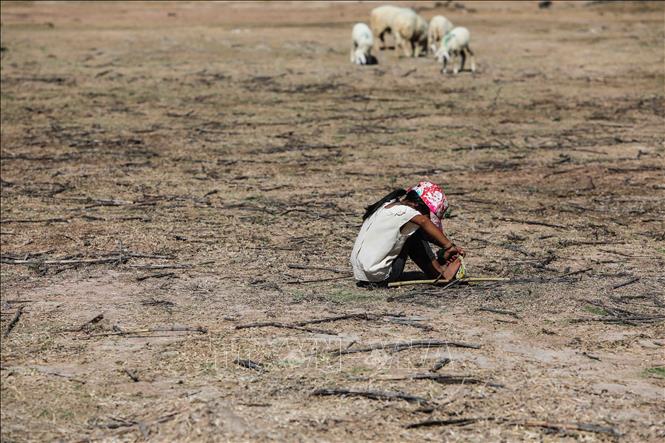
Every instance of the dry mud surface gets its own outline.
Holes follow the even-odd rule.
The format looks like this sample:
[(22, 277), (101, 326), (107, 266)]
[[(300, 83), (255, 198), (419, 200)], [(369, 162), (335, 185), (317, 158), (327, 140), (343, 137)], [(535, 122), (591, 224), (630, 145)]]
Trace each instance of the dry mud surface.
[[(421, 3), (416, 5), (427, 19), (439, 13), (470, 29), (479, 70), (443, 77), (433, 59), (404, 59), (393, 51), (379, 52), (379, 66), (360, 68), (347, 62), (351, 24), (368, 18), (372, 4), (222, 3), (2, 3), (2, 268), (2, 441), (270, 441), (418, 441), (581, 440), (660, 441), (665, 435), (665, 305), (664, 10), (663, 3), (558, 3), (543, 11), (535, 3)], [(446, 230), (467, 251), (469, 275), (510, 277), (510, 282), (368, 291), (357, 287), (349, 276), (348, 258), (365, 204), (426, 177), (445, 186), (454, 209)], [(446, 342), (438, 347), (395, 347), (388, 344), (418, 340)], [(304, 322), (349, 314), (359, 315), (310, 324)], [(429, 371), (443, 357), (451, 361), (437, 372)], [(355, 391), (378, 391), (392, 395), (357, 396)], [(272, 322), (272, 326), (237, 328), (254, 322)], [(328, 389), (348, 390), (348, 395), (324, 395)], [(339, 353), (372, 345), (374, 351)]]

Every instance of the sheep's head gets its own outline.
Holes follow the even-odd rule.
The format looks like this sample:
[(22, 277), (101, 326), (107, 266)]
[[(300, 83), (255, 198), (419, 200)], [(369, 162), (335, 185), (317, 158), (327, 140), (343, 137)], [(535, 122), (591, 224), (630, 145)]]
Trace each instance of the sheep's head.
[(448, 61), (450, 60), (450, 56), (448, 50), (443, 45), (436, 51), (435, 56), (436, 60), (441, 63), (445, 60)]
[[(371, 46), (361, 45), (355, 49), (354, 54), (354, 63), (362, 65), (369, 64), (375, 64), (375, 58), (371, 54)], [(374, 63), (372, 62), (374, 59)]]
[(364, 65), (367, 63), (367, 57), (365, 53), (362, 49), (358, 48), (354, 53), (354, 62), (355, 64)]

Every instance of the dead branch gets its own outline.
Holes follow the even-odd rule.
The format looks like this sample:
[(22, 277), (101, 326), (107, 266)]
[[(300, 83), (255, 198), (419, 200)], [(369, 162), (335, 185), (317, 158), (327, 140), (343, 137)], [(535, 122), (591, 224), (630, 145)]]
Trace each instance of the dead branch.
[(152, 274), (139, 277), (136, 278), (136, 281), (143, 281), (152, 278), (161, 278), (166, 277), (175, 276), (175, 272), (171, 272), (167, 273), (164, 273)]
[(1, 220), (0, 224), (19, 223), (21, 224), (30, 223), (69, 223), (70, 219), (60, 218), (51, 218), (47, 219), (17, 219), (13, 220), (9, 219)]
[(376, 320), (384, 315), (390, 315), (388, 314), (381, 314), (359, 313), (354, 313), (350, 314), (346, 314), (318, 319), (307, 320), (303, 321), (297, 323), (297, 325), (302, 326), (309, 324), (314, 324), (327, 322), (331, 322), (349, 319), (366, 320)]
[(470, 376), (462, 375), (447, 375), (423, 373), (424, 374), (415, 374), (404, 377), (392, 378), (386, 379), (391, 381), (414, 380), (431, 380), (444, 385), (461, 384), (480, 384), (485, 383), (481, 380)]
[(529, 220), (516, 219), (503, 217), (496, 217), (497, 220), (506, 221), (506, 222), (526, 224), (532, 225), (536, 225), (550, 227), (560, 229), (570, 229), (570, 227), (566, 226), (549, 223), (537, 221)]
[(507, 424), (529, 427), (537, 427), (550, 429), (561, 432), (562, 431), (579, 431), (606, 434), (616, 437), (622, 436), (618, 431), (611, 427), (603, 426), (594, 424), (580, 423), (553, 423), (545, 421), (508, 421)]
[(260, 372), (267, 372), (267, 371), (263, 365), (263, 364), (248, 359), (244, 359), (236, 358), (234, 361), (234, 363), (239, 365), (240, 366)]
[(342, 270), (330, 267), (313, 266), (298, 264), (287, 264), (288, 268), (292, 269), (311, 270), (320, 270), (327, 271), (335, 273), (344, 274), (349, 274), (349, 270)]
[(64, 331), (66, 332), (78, 332), (82, 331), (88, 326), (95, 324), (104, 319), (104, 315), (105, 314), (101, 313), (96, 316), (90, 320), (84, 323), (79, 327), (74, 329), (68, 329)]
[(613, 286), (613, 289), (617, 289), (622, 287), (630, 285), (639, 281), (641, 279), (638, 277), (636, 277), (626, 282)]
[(21, 316), (24, 308), (24, 306), (19, 306), (16, 311), (15, 315), (14, 316), (7, 326), (7, 327), (4, 333), (3, 332), (3, 337), (5, 338), (9, 335), (20, 319)]
[(509, 278), (497, 277), (468, 277), (463, 279), (450, 281), (449, 280), (437, 279), (412, 280), (408, 281), (399, 281), (388, 283), (388, 288), (415, 285), (421, 285), (425, 284), (434, 285), (445, 285), (444, 289), (455, 284), (465, 282), (473, 282), (496, 281), (509, 281)]
[(555, 423), (544, 421), (514, 420), (506, 418), (498, 418), (492, 417), (478, 418), (472, 417), (470, 418), (461, 418), (441, 420), (427, 420), (420, 422), (406, 425), (405, 428), (410, 429), (422, 427), (455, 425), (456, 426), (462, 426), (474, 423), (480, 421), (493, 421), (499, 424), (503, 424), (528, 427), (538, 427), (553, 430), (560, 432), (569, 431), (580, 431), (605, 434), (620, 438), (621, 434), (618, 431), (611, 427), (585, 423)]
[(447, 358), (444, 357), (436, 361), (432, 368), (431, 367), (430, 372), (436, 372), (451, 362), (451, 359)]
[(427, 403), (427, 399), (400, 392), (386, 391), (362, 390), (354, 390), (342, 388), (324, 388), (322, 389), (318, 389), (312, 392), (311, 395), (316, 396), (352, 396), (363, 397), (375, 400), (403, 400), (412, 403)]
[(404, 427), (407, 429), (411, 429), (423, 427), (440, 426), (447, 426), (451, 425), (458, 426), (463, 426), (474, 423), (478, 421), (483, 420), (482, 418), (460, 418), (458, 419), (436, 420), (438, 419), (426, 420), (421, 422), (409, 424)]
[(507, 315), (511, 316), (517, 319), (520, 319), (519, 315), (516, 313), (512, 311), (498, 309), (486, 307), (482, 307), (475, 310), (477, 311), (481, 311), (490, 312), (498, 314)]
[(123, 368), (123, 372), (134, 382), (139, 382), (140, 380), (138, 376), (135, 371), (132, 371), (127, 368)]
[(417, 348), (434, 348), (450, 346), (464, 348), (479, 349), (481, 345), (450, 341), (445, 341), (430, 339), (424, 340), (414, 340), (402, 342), (390, 343), (378, 343), (364, 347), (339, 350), (331, 350), (326, 352), (335, 355), (343, 355), (355, 353), (370, 352), (376, 350), (387, 350), (393, 352), (400, 352), (408, 349)]
[(206, 334), (208, 332), (207, 328), (201, 327), (175, 326), (170, 327), (159, 327), (142, 329), (134, 330), (128, 330), (109, 332), (103, 333), (91, 334), (90, 337), (109, 336), (121, 336), (143, 334), (157, 332), (193, 332), (202, 334)]
[(272, 327), (297, 330), (315, 333), (330, 335), (338, 335), (337, 332), (322, 329), (312, 328), (296, 325), (298, 324), (289, 324), (277, 322), (263, 322), (261, 323), (254, 323), (242, 325), (237, 325), (235, 329), (259, 328), (266, 327)]
[(321, 282), (345, 279), (349, 278), (352, 274), (348, 274), (343, 276), (337, 277), (326, 278), (309, 280), (297, 280), (287, 281), (284, 283), (289, 284), (297, 284), (310, 283)]
[(42, 265), (83, 265), (125, 262), (129, 256), (123, 255), (119, 255), (106, 258), (82, 259), (45, 260), (42, 261), (38, 260), (22, 260), (4, 256), (0, 257), (0, 262), (6, 264), (29, 265), (29, 266)]

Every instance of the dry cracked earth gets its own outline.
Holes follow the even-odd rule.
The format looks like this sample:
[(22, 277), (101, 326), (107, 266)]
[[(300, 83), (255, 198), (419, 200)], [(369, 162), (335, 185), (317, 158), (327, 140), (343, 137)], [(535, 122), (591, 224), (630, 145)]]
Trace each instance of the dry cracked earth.
[[(115, 3), (2, 2), (1, 179), (1, 441), (49, 441), (661, 441), (665, 436), (665, 178), (664, 4), (656, 2), (557, 2), (543, 10), (534, 2), (412, 2), (426, 19), (440, 13), (471, 31), (478, 71), (443, 76), (433, 58), (404, 59), (395, 51), (377, 51), (378, 65), (358, 68), (348, 62), (351, 25), (368, 19), (373, 3)], [(510, 279), (447, 287), (423, 285), (371, 290), (356, 287), (347, 262), (364, 207), (396, 187), (405, 187), (425, 177), (443, 185), (454, 209), (445, 226), (450, 236), (468, 251), (467, 274)]]

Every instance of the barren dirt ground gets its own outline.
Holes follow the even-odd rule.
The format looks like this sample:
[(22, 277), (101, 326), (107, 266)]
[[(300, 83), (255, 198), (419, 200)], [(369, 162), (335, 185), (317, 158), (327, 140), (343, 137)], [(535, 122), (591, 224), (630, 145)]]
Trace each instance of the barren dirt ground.
[[(578, 440), (660, 441), (665, 435), (665, 267), (664, 3), (557, 3), (543, 11), (534, 3), (417, 3), (426, 19), (440, 13), (471, 30), (479, 70), (444, 77), (432, 58), (406, 59), (391, 51), (378, 52), (379, 66), (357, 67), (347, 61), (352, 23), (369, 20), (372, 3), (202, 3), (2, 3), (2, 165), (1, 269), (2, 333), (1, 357), (2, 441), (66, 440), (237, 441), (421, 441)], [(468, 252), (469, 275), (510, 277), (509, 282), (369, 291), (355, 286), (347, 263), (363, 208), (395, 187), (409, 186), (424, 177), (444, 185), (454, 209), (445, 229)], [(313, 394), (322, 389), (389, 392), (394, 398)], [(437, 347), (390, 347), (391, 343), (432, 339), (450, 343)], [(430, 368), (444, 357), (451, 361), (435, 373)], [(254, 322), (273, 322), (272, 326), (237, 328)], [(384, 349), (340, 354), (373, 345)], [(360, 314), (312, 324), (305, 321)]]

